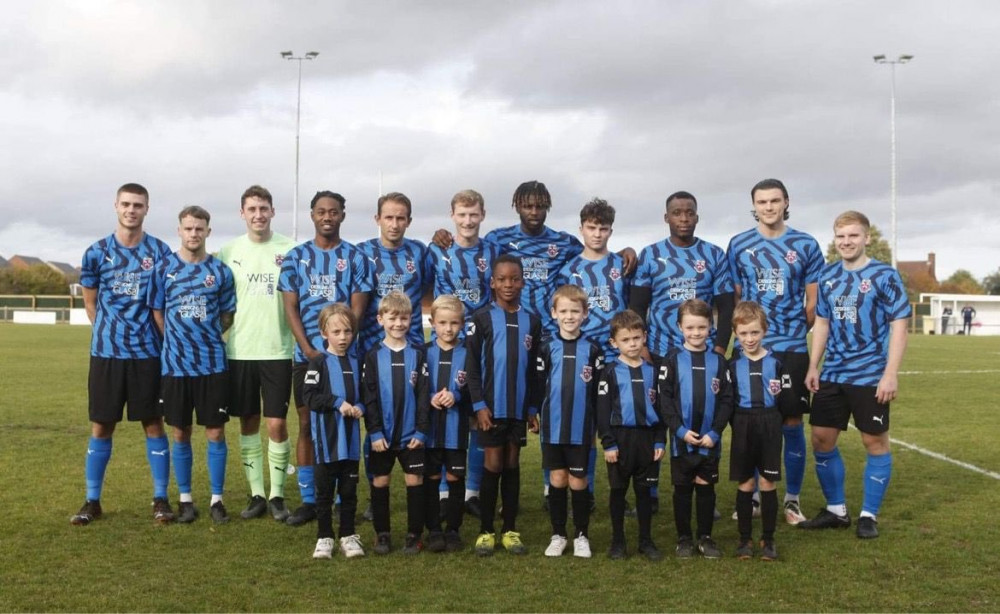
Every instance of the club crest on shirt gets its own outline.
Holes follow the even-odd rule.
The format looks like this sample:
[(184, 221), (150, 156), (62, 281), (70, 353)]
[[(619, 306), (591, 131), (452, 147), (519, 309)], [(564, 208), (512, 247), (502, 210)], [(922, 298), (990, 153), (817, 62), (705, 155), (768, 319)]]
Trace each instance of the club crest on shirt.
[(407, 260), (406, 263), (406, 268), (407, 272), (412, 274), (416, 271), (416, 267), (414, 261), (412, 260)]
[(770, 379), (768, 382), (768, 389), (771, 395), (775, 395), (779, 394), (782, 388), (781, 380), (775, 379)]
[(275, 265), (279, 267), (282, 265), (285, 258), (285, 255), (280, 253), (276, 253), (274, 257), (274, 261)]
[(705, 260), (696, 260), (693, 264), (694, 270), (699, 273), (702, 273), (707, 269)]
[(547, 253), (550, 258), (555, 258), (559, 252), (559, 247), (554, 244), (549, 244), (547, 249)]
[(655, 405), (656, 403), (656, 389), (654, 388), (649, 388), (647, 391), (647, 395), (649, 400), (651, 404)]
[(346, 270), (347, 266), (347, 261), (344, 259), (338, 258), (337, 260), (336, 267), (337, 271), (342, 272)]
[(142, 270), (147, 271), (152, 270), (154, 262), (152, 257), (144, 257), (142, 260), (140, 265)]
[(593, 373), (593, 369), (591, 365), (587, 365), (582, 368), (580, 376), (583, 382), (589, 383), (592, 379)]
[(479, 272), (482, 273), (486, 271), (488, 267), (487, 262), (485, 258), (476, 258), (476, 267)]
[(784, 259), (787, 263), (792, 264), (797, 261), (797, 253), (793, 250), (789, 250), (785, 255)]
[(410, 384), (411, 386), (415, 386), (417, 382), (418, 375), (416, 370), (412, 370), (409, 377)]
[(613, 280), (616, 281), (621, 278), (621, 274), (617, 268), (612, 268), (609, 273), (609, 277)]
[(462, 370), (458, 370), (456, 374), (455, 381), (456, 385), (460, 387), (464, 386), (466, 383), (466, 371)]
[(720, 390), (721, 386), (721, 382), (720, 382), (719, 378), (712, 378), (711, 385), (711, 389), (714, 394), (718, 394)]
[(533, 340), (531, 335), (527, 333), (524, 337), (524, 345), (525, 349), (530, 351), (531, 349)]
[(216, 279), (214, 275), (209, 274), (205, 276), (204, 285), (205, 287), (210, 288), (215, 285)]
[(861, 281), (859, 285), (859, 291), (863, 293), (867, 293), (872, 289), (871, 280), (866, 278)]

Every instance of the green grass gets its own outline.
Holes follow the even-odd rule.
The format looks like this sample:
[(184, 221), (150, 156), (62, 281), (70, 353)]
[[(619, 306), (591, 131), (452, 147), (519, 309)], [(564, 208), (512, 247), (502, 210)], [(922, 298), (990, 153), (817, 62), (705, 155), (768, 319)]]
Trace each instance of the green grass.
[[(728, 557), (720, 561), (667, 559), (655, 565), (634, 557), (616, 564), (603, 555), (609, 541), (606, 480), (599, 468), (597, 510), (591, 527), (594, 560), (546, 559), (542, 554), (550, 533), (541, 508), (538, 441), (524, 451), (520, 527), (531, 554), (518, 559), (499, 553), (483, 561), (472, 554), (369, 557), (359, 560), (312, 561), (316, 525), (292, 529), (264, 519), (215, 527), (204, 517), (191, 526), (154, 526), (149, 513), (150, 485), (141, 429), (133, 422), (120, 425), (102, 499), (106, 517), (86, 528), (71, 527), (67, 519), (82, 504), (84, 484), (82, 463), (89, 426), (85, 415), (89, 330), (82, 327), (0, 325), (0, 459), (3, 511), (0, 523), (0, 611), (358, 611), (995, 611), (999, 610), (1000, 531), (989, 515), (1000, 507), (998, 480), (895, 446), (895, 475), (880, 518), (881, 539), (862, 542), (851, 532), (802, 532), (780, 524), (777, 539), (781, 560), (775, 565), (731, 559), (736, 537), (735, 521), (725, 518), (716, 525), (715, 536)], [(998, 373), (901, 375), (901, 397), (893, 404), (892, 437), (1000, 473)], [(987, 370), (1000, 364), (1000, 338), (913, 336), (903, 369), (907, 371)], [(856, 433), (848, 431), (841, 443), (848, 473), (848, 503), (853, 515), (859, 510), (864, 453)], [(243, 507), (245, 485), (232, 433), (226, 498), (232, 514)], [(672, 551), (674, 533), (668, 492), (654, 521), (654, 538), (663, 550)], [(195, 437), (195, 497), (206, 512), (205, 440)], [(399, 475), (393, 484), (395, 543), (401, 545), (405, 514)], [(810, 461), (803, 496), (807, 513), (812, 515), (822, 502)], [(732, 510), (735, 487), (721, 483), (718, 508)], [(468, 518), (462, 534), (470, 545), (478, 524)], [(361, 523), (358, 530), (370, 547), (372, 527)], [(626, 528), (634, 543), (634, 520)]]

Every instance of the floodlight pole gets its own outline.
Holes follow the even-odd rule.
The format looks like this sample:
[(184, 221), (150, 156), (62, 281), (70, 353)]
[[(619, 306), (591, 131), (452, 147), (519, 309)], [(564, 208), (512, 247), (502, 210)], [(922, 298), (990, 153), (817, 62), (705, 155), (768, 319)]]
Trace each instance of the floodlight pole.
[(896, 129), (895, 125), (896, 111), (895, 78), (895, 68), (897, 64), (905, 64), (912, 60), (914, 56), (905, 54), (901, 55), (895, 60), (889, 60), (884, 54), (872, 57), (877, 64), (890, 64), (891, 74), (890, 122), (891, 154), (891, 245), (891, 259), (893, 268), (896, 268), (897, 262), (897, 178)]
[(295, 56), (292, 51), (284, 51), (280, 53), (282, 58), (298, 62), (297, 102), (296, 111), (295, 156), (295, 166), (292, 231), (292, 239), (297, 241), (298, 235), (299, 176), (300, 148), (300, 122), (301, 100), (302, 60), (314, 60), (320, 53), (313, 51), (308, 52), (303, 56)]

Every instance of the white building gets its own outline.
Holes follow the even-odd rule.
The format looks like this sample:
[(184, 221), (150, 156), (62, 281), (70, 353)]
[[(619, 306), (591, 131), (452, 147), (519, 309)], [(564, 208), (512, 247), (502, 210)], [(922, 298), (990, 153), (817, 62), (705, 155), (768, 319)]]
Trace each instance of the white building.
[[(971, 331), (971, 335), (1000, 335), (1000, 296), (986, 295), (920, 293), (920, 303), (929, 303), (931, 307), (930, 316), (923, 319), (923, 331), (926, 335), (932, 332), (939, 334), (956, 334), (963, 330), (962, 308), (970, 305), (975, 311)], [(952, 313), (947, 319), (947, 326), (943, 328), (945, 308), (950, 308)]]

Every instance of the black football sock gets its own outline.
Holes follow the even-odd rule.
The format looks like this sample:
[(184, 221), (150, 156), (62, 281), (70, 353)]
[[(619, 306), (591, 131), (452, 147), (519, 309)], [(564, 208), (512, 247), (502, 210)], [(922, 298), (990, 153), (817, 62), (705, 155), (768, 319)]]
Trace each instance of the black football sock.
[(480, 517), (481, 533), (495, 533), (494, 519), (496, 512), (496, 507), (500, 474), (485, 468), (484, 467), (480, 487), (480, 504), (481, 512)]
[(458, 531), (462, 524), (464, 514), (465, 494), (465, 482), (464, 478), (460, 478), (459, 480), (447, 483), (449, 493), (447, 507), (447, 530), (452, 531)]
[(625, 488), (612, 488), (610, 493), (609, 508), (612, 525), (612, 544), (625, 544), (624, 522), (625, 508)]
[(423, 496), (425, 508), (424, 510), (425, 524), (428, 531), (437, 532), (441, 532), (440, 507), (439, 490), (441, 481), (441, 477), (434, 479), (425, 477), (423, 485), (424, 492)]
[(713, 484), (695, 484), (696, 498), (698, 536), (711, 536), (713, 527), (716, 496)]
[(676, 531), (679, 538), (684, 537), (691, 537), (691, 518), (693, 503), (692, 499), (694, 489), (693, 485), (688, 484), (683, 486), (675, 485), (673, 496), (674, 515)]
[(516, 519), (518, 511), (520, 486), (520, 468), (519, 467), (508, 467), (503, 470), (501, 485), (501, 491), (503, 510), (502, 516), (503, 524), (502, 532), (516, 531)]
[(652, 504), (650, 487), (635, 487), (634, 489), (636, 496), (636, 514), (638, 523), (639, 539), (640, 543), (651, 539)]
[(586, 489), (581, 490), (572, 490), (571, 493), (572, 506), (575, 529), (577, 535), (589, 536), (589, 525), (591, 502), (591, 493)]
[(773, 540), (777, 521), (778, 505), (777, 490), (761, 491), (761, 515), (763, 539), (769, 541)]
[[(422, 484), (414, 486), (407, 486), (407, 507), (408, 533), (414, 534), (418, 536), (422, 534), (425, 522), (424, 495), (424, 486)], [(435, 502), (438, 499), (434, 497)]]
[(553, 534), (566, 537), (568, 490), (566, 486), (559, 488), (550, 485), (549, 492), (549, 508)]
[(372, 484), (371, 489), (371, 498), (373, 518), (373, 527), (377, 533), (385, 533), (390, 531), (389, 494), (389, 486), (381, 487), (376, 487)]
[(739, 533), (741, 543), (752, 539), (752, 529), (753, 493), (740, 491), (738, 489), (736, 497), (736, 507)]

